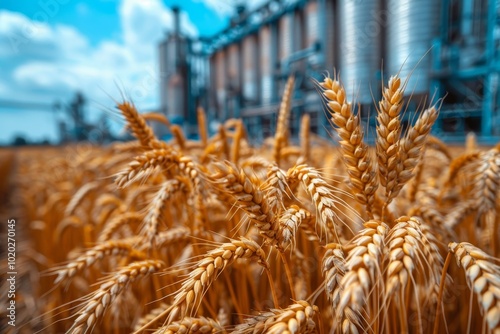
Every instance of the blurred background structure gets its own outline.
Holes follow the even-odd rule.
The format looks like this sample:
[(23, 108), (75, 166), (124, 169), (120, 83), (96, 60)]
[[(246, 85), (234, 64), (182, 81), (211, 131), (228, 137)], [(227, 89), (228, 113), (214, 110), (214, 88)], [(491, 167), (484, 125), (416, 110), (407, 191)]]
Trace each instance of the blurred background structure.
[[(310, 113), (312, 131), (322, 136), (328, 136), (328, 122), (313, 80), (321, 80), (326, 72), (339, 72), (350, 99), (358, 103), (367, 126), (374, 127), (376, 112), (374, 102), (381, 96), (381, 83), (397, 72), (404, 81), (411, 74), (406, 91), (407, 97), (411, 99), (404, 117), (408, 123), (417, 111), (446, 95), (435, 132), (446, 141), (462, 141), (468, 132), (475, 132), (483, 143), (494, 143), (500, 136), (500, 0), (270, 0), (258, 8), (248, 11), (243, 1), (237, 4), (229, 26), (211, 38), (190, 39), (181, 33), (178, 22), (159, 47), (161, 90), (161, 110), (178, 124), (183, 124), (188, 136), (196, 136), (196, 106), (203, 106), (213, 124), (235, 117), (242, 117), (252, 139), (259, 141), (272, 134), (275, 128), (280, 98), (287, 77), (292, 74), (297, 78), (292, 106), (291, 135), (297, 136), (300, 117), (303, 113)], [(367, 135), (376, 133), (372, 127)], [(180, 8), (174, 8), (177, 18)]]
[[(406, 97), (410, 101), (404, 114), (405, 122), (411, 122), (416, 112), (445, 96), (434, 134), (449, 142), (462, 142), (467, 132), (475, 132), (482, 143), (492, 143), (500, 139), (500, 0), (160, 0), (122, 0), (115, 3), (98, 1), (72, 3), (53, 0), (33, 6), (11, 4), (11, 10), (0, 10), (0, 61), (5, 62), (0, 68), (0, 144), (49, 143), (88, 140), (98, 144), (125, 137), (122, 124), (111, 122), (119, 117), (111, 111), (122, 96), (133, 101), (141, 112), (160, 112), (168, 116), (171, 123), (181, 125), (190, 139), (198, 136), (196, 108), (201, 105), (207, 113), (211, 133), (227, 118), (242, 118), (252, 139), (256, 144), (274, 133), (281, 94), (289, 74), (296, 77), (290, 124), (292, 137), (296, 137), (301, 114), (311, 114), (311, 131), (327, 139), (331, 131), (315, 82), (327, 73), (339, 72), (350, 99), (359, 105), (369, 140), (375, 132), (376, 101), (381, 97), (382, 84), (397, 72), (407, 82)], [(156, 126), (157, 133), (166, 140), (170, 135), (166, 127)], [(93, 28), (88, 22), (101, 22)], [(106, 35), (114, 28), (113, 36)]]

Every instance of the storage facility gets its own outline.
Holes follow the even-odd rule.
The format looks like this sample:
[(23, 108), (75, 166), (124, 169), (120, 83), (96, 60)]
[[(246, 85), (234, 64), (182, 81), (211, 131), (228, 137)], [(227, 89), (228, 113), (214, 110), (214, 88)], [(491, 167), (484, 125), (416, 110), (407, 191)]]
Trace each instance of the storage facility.
[[(287, 77), (292, 74), (296, 77), (290, 125), (292, 136), (297, 134), (300, 118), (303, 113), (310, 113), (312, 131), (324, 137), (329, 136), (329, 124), (314, 81), (322, 79), (326, 73), (339, 73), (350, 100), (358, 104), (367, 127), (373, 127), (376, 114), (375, 103), (381, 95), (381, 84), (397, 72), (404, 81), (408, 78), (406, 92), (409, 102), (404, 117), (409, 123), (415, 113), (444, 96), (440, 118), (434, 131), (446, 141), (461, 141), (468, 132), (474, 131), (482, 142), (492, 142), (500, 137), (500, 0), (270, 0), (258, 8), (247, 9), (243, 4), (238, 5), (228, 27), (215, 36), (189, 39), (180, 32), (178, 21), (175, 28), (160, 45), (161, 97), (161, 110), (176, 122), (184, 124), (188, 135), (196, 135), (196, 106), (204, 106), (213, 125), (236, 116), (244, 120), (251, 138), (258, 142), (274, 132), (280, 98)], [(373, 129), (368, 129), (368, 136), (374, 133)]]

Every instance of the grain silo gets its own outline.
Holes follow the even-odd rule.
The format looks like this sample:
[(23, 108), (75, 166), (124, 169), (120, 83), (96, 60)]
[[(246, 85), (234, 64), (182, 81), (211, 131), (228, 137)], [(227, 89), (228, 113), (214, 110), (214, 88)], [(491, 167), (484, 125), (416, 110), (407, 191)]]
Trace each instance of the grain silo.
[(385, 54), (386, 64), (384, 65), (387, 76), (398, 73), (403, 81), (409, 77), (406, 91), (406, 95), (413, 94), (429, 94), (431, 66), (431, 57), (430, 50), (433, 40), (439, 33), (439, 21), (441, 5), (439, 0), (389, 0), (386, 5), (385, 14), (382, 19), (387, 20), (386, 43), (386, 49)]
[(338, 53), (339, 57), (339, 68), (341, 79), (345, 87), (348, 98), (362, 104), (371, 104), (372, 100), (371, 89), (376, 92), (379, 88), (379, 79), (378, 74), (382, 64), (381, 59), (381, 41), (383, 37), (383, 27), (377, 17), (381, 10), (380, 1), (364, 1), (340, 0), (338, 6), (338, 24), (337, 26), (340, 31), (340, 37)]

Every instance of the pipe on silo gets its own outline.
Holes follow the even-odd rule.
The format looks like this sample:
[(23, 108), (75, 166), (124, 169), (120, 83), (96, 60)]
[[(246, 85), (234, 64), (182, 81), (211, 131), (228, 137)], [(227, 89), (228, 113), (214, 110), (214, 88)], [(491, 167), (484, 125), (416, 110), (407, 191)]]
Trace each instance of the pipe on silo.
[(174, 34), (177, 36), (181, 35), (180, 34), (180, 8), (177, 6), (173, 6), (172, 9), (173, 14), (174, 18)]

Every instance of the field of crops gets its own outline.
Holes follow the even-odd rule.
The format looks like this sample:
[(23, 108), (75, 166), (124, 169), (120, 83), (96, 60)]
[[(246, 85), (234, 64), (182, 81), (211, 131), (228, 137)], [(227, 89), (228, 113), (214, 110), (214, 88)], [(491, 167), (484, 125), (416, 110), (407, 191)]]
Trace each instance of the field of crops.
[(186, 140), (179, 127), (173, 127), (174, 140), (167, 143), (157, 139), (148, 124), (131, 103), (124, 102), (118, 106), (136, 141), (100, 147), (81, 145), (54, 150), (32, 151), (17, 155), (14, 198), (17, 205), (17, 259), (16, 330), (22, 333), (151, 333), (441, 333), (500, 333), (500, 198), (500, 146), (480, 149), (472, 139), (463, 147), (452, 150), (429, 133), (440, 112), (436, 105), (427, 107), (407, 130), (402, 130), (401, 119), (404, 108), (404, 83), (394, 76), (387, 83), (378, 106), (376, 146), (365, 145), (362, 124), (337, 78), (326, 78), (318, 86), (327, 107), (335, 139), (326, 141), (309, 132), (309, 116), (301, 118), (300, 145), (293, 145), (287, 132), (293, 77), (287, 83), (280, 108), (275, 136), (259, 147), (250, 146), (242, 120), (228, 119), (214, 136), (208, 137), (204, 112), (198, 110), (199, 141)]

